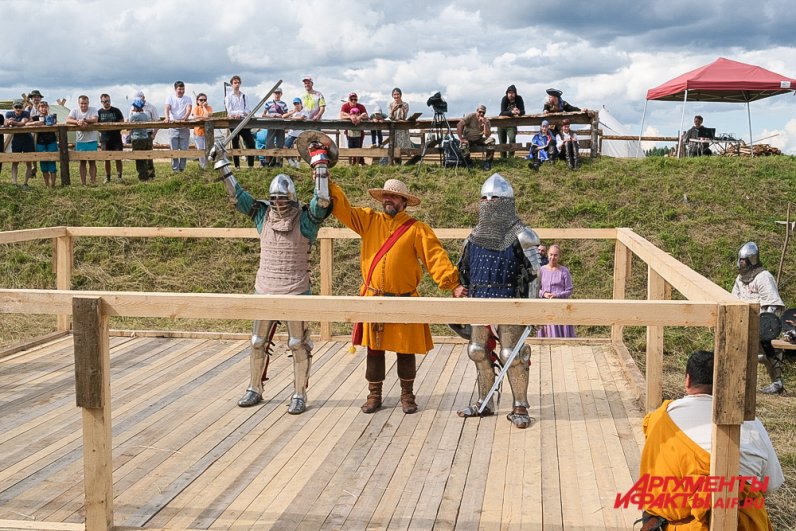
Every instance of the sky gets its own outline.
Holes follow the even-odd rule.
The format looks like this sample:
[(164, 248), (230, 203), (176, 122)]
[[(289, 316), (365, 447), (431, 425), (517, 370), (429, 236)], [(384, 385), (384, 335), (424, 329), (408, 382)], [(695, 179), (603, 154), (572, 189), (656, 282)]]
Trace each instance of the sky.
[[(459, 117), (485, 103), (488, 115), (496, 115), (507, 86), (515, 84), (528, 113), (541, 113), (547, 87), (563, 90), (565, 100), (580, 108), (606, 109), (633, 134), (639, 134), (647, 90), (720, 57), (753, 64), (796, 79), (796, 12), (787, 1), (694, 0), (638, 1), (601, 0), (557, 2), (446, 0), (403, 0), (399, 2), (342, 0), (330, 1), (215, 0), (139, 2), (76, 0), (0, 0), (0, 101), (38, 88), (50, 102), (65, 97), (67, 107), (75, 107), (78, 94), (87, 94), (96, 107), (102, 92), (110, 94), (115, 105), (125, 110), (138, 88), (161, 110), (175, 80), (185, 81), (188, 96), (205, 91), (214, 110), (223, 110), (224, 83), (235, 73), (243, 77), (242, 91), (255, 103), (280, 79), (286, 100), (303, 93), (302, 78), (310, 74), (327, 101), (326, 117), (337, 117), (342, 100), (355, 91), (370, 112), (376, 104), (386, 111), (393, 87), (400, 87), (412, 112), (423, 112), (421, 119), (434, 116), (425, 101), (438, 90), (449, 104), (448, 117)], [(786, 94), (751, 103), (752, 137), (796, 155), (796, 95)], [(694, 114), (704, 115), (705, 126), (749, 140), (746, 104), (688, 102), (685, 111), (685, 127), (689, 127)], [(651, 101), (644, 122), (644, 135), (676, 136), (683, 116), (683, 103)]]

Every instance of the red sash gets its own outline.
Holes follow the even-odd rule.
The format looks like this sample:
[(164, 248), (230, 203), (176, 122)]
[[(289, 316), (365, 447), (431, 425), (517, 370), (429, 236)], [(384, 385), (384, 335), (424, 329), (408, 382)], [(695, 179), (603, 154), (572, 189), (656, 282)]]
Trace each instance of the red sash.
[[(373, 258), (365, 283), (359, 295), (364, 296), (368, 289), (372, 275), (377, 264), (404, 233), (415, 223), (416, 219), (409, 219), (400, 226), (384, 243)], [(352, 345), (361, 345), (363, 336), (363, 322), (358, 322), (354, 324), (352, 332)]]

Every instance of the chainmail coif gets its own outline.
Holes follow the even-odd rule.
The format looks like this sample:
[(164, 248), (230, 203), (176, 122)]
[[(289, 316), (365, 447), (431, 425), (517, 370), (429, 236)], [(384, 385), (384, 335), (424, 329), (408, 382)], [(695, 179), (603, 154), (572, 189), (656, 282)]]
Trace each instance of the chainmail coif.
[(486, 249), (501, 251), (512, 245), (516, 240), (516, 234), (525, 227), (523, 222), (517, 217), (514, 198), (497, 197), (490, 200), (484, 200), (479, 203), (479, 221), (468, 238), (472, 242)]

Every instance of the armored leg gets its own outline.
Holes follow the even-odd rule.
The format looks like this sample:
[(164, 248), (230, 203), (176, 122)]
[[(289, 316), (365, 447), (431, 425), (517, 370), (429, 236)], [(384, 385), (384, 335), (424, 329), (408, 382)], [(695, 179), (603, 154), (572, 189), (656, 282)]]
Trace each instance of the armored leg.
[[(478, 399), (477, 403), (469, 406), (457, 412), (460, 417), (467, 417), (478, 416), (478, 410), (480, 405), (495, 382), (495, 373), (486, 346), (490, 336), (488, 327), (480, 325), (473, 325), (470, 341), (468, 348), (468, 355), (475, 364), (477, 372)], [(492, 415), (496, 409), (494, 406), (494, 400), (493, 398), (483, 411), (484, 416)]]
[(784, 392), (784, 386), (782, 382), (782, 375), (783, 353), (774, 349), (771, 341), (761, 341), (761, 347), (765, 354), (762, 358), (762, 363), (764, 364), (771, 379), (771, 383), (761, 389), (761, 392), (768, 394), (774, 394)]
[(305, 323), (300, 321), (289, 321), (287, 324), (289, 339), (288, 346), (291, 351), (293, 356), (294, 374), (294, 393), (288, 411), (289, 414), (299, 414), (305, 411), (307, 397), (306, 390), (308, 385), (311, 363), (311, 353), (313, 346), (310, 336), (309, 330), (305, 327)]
[[(524, 345), (507, 370), (506, 376), (509, 381), (513, 397), (513, 406), (512, 411), (507, 417), (517, 428), (526, 428), (531, 424), (532, 420), (528, 413), (528, 405), (527, 392), (529, 381), (529, 374), (530, 346)], [(525, 326), (511, 325), (498, 325), (498, 335), (501, 345), (500, 356), (502, 363), (506, 363), (511, 353), (525, 330)]]
[(238, 402), (239, 407), (248, 407), (253, 406), (262, 401), (263, 385), (263, 380), (265, 376), (265, 370), (267, 366), (267, 358), (268, 352), (278, 321), (262, 320), (255, 320), (253, 326), (251, 340), (250, 363), (250, 383), (244, 395)]

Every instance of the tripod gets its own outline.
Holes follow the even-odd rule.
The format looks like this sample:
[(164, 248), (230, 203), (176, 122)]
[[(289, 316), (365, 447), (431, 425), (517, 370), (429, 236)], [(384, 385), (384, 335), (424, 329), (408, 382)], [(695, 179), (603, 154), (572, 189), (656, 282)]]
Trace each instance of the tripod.
[[(416, 175), (419, 171), (419, 169), (429, 149), (433, 148), (440, 144), (444, 139), (452, 137), (452, 133), (450, 125), (445, 115), (445, 113), (435, 109), (435, 113), (428, 131), (426, 140), (423, 145), (421, 153), (416, 160), (411, 160), (407, 163), (417, 164)], [(440, 163), (444, 163), (444, 154), (440, 150)]]

